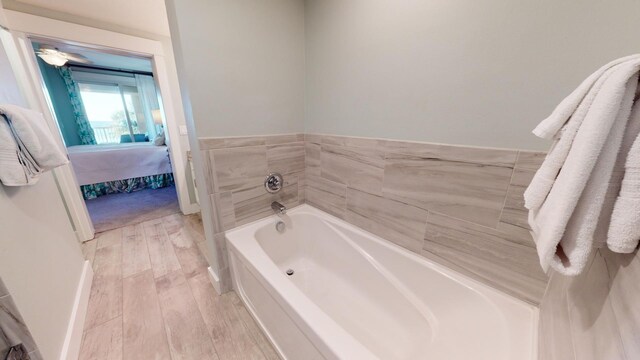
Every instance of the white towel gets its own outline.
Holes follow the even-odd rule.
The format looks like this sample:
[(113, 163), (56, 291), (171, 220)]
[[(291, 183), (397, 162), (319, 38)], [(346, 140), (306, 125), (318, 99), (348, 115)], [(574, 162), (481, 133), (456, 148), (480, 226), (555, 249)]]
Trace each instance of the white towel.
[(68, 159), (53, 138), (44, 118), (40, 113), (13, 105), (0, 105), (0, 111), (4, 116), (1, 120), (3, 124), (0, 128), (0, 139), (2, 143), (0, 147), (0, 180), (4, 185), (11, 186), (31, 185), (37, 182), (39, 175), (43, 172), (68, 163)]
[[(637, 85), (637, 73), (640, 68), (640, 57), (621, 63), (601, 73), (603, 80), (597, 79), (582, 100), (560, 134), (554, 147), (536, 175), (546, 173), (544, 186), (550, 188), (547, 196), (533, 199), (531, 194), (546, 194), (535, 188), (544, 182), (532, 183), (524, 195), (529, 197), (524, 205), (529, 209), (529, 220), (540, 258), (541, 265), (546, 272), (551, 266), (561, 273), (571, 275), (579, 274), (585, 266), (593, 245), (593, 237), (608, 186), (609, 181), (630, 113)], [(556, 178), (550, 170), (559, 166)], [(561, 140), (570, 136), (570, 141)], [(562, 156), (566, 151), (566, 158)], [(550, 163), (550, 159), (557, 163)], [(599, 83), (599, 88), (594, 86)]]
[(567, 121), (574, 113), (594, 84), (610, 69), (625, 62), (637, 60), (640, 56), (639, 53), (614, 60), (600, 68), (586, 79), (566, 98), (559, 104), (549, 117), (542, 121), (532, 132), (537, 136), (546, 139), (550, 139), (554, 138)]
[[(609, 234), (612, 216), (615, 204), (621, 189), (621, 184), (625, 176), (625, 167), (627, 163), (628, 155), (632, 153), (632, 146), (640, 134), (640, 105), (638, 102), (640, 85), (637, 90), (632, 110), (622, 142), (609, 183), (603, 206), (594, 237), (594, 247), (598, 248), (606, 246), (608, 242), (617, 243), (618, 239), (612, 239)], [(638, 146), (634, 151), (640, 150)], [(630, 171), (629, 176), (634, 172)], [(615, 250), (612, 248), (613, 251), (620, 252)]]
[(616, 200), (608, 232), (607, 245), (613, 251), (621, 253), (630, 253), (634, 251), (638, 245), (640, 238), (640, 136), (638, 136), (635, 141), (627, 157), (625, 168), (625, 173), (617, 200)]

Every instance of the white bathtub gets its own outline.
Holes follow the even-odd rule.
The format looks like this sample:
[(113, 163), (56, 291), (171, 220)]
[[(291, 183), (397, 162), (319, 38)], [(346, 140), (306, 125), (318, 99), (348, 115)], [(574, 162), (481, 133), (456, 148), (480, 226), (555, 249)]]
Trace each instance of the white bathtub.
[[(537, 308), (527, 304), (419, 256), (308, 205), (303, 205), (288, 211), (286, 232), (278, 233), (275, 228), (276, 215), (227, 232), (228, 246), (235, 289), (283, 358), (292, 360), (323, 359), (417, 359), (532, 360), (536, 358)], [(290, 277), (286, 273), (288, 268), (295, 271)]]

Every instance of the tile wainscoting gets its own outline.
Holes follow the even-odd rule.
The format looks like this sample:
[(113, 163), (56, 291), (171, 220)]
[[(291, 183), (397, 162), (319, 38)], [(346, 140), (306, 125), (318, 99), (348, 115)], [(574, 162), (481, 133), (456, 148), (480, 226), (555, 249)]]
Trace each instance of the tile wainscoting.
[(483, 282), (534, 304), (538, 304), (543, 296), (548, 279), (540, 268), (536, 251), (528, 229), (522, 194), (544, 157), (543, 153), (387, 140), (309, 134), (305, 136), (306, 162), (306, 199), (308, 203), (432, 260), (442, 263)]
[[(421, 255), (446, 265), (531, 303), (538, 304), (542, 298), (548, 279), (540, 269), (534, 245), (529, 233), (521, 195), (544, 157), (543, 153), (375, 139), (312, 134), (279, 135), (199, 139), (200, 150), (205, 163), (206, 186), (214, 213), (215, 246), (224, 254), (224, 231), (272, 214), (270, 202), (277, 200), (290, 207), (306, 202)], [(268, 172), (281, 172), (285, 178), (285, 189), (278, 195), (267, 194), (263, 187), (263, 181)], [(226, 257), (221, 255), (222, 274), (229, 273)]]
[[(305, 203), (305, 151), (303, 134), (288, 134), (282, 135), (218, 138), (199, 138), (199, 145), (205, 168), (205, 185), (213, 213), (214, 246), (219, 257), (216, 262), (221, 265), (220, 273), (223, 289), (230, 289), (230, 278), (224, 232), (233, 228), (273, 214), (270, 206), (273, 201), (279, 201), (289, 208)], [(264, 188), (264, 179), (270, 172), (278, 172), (283, 175), (285, 184), (281, 192), (274, 194), (267, 193)]]

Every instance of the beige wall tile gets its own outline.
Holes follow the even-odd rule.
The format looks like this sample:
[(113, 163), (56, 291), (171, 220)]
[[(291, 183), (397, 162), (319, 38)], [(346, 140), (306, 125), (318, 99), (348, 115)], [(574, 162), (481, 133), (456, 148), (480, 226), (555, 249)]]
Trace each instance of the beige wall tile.
[(309, 142), (305, 142), (305, 160), (306, 172), (308, 176), (321, 176), (321, 145), (316, 143)]
[(171, 359), (161, 311), (153, 274), (150, 270), (148, 270), (123, 280), (123, 309), (124, 359)]
[(528, 211), (524, 206), (524, 193), (535, 173), (534, 171), (516, 168), (513, 173), (506, 197), (504, 206), (500, 218), (500, 222), (508, 224), (522, 228), (526, 230), (530, 230), (530, 227), (528, 223)]
[(425, 143), (404, 141), (397, 141), (389, 140), (386, 143), (387, 152), (391, 153), (413, 155), (417, 157), (429, 159), (429, 158), (457, 162), (473, 163), (501, 167), (513, 167), (517, 157), (517, 150), (498, 149), (475, 147)]
[(232, 197), (235, 210), (236, 226), (274, 214), (271, 208), (272, 201), (278, 201), (289, 208), (293, 207), (298, 205), (298, 187), (297, 176), (293, 175), (284, 178), (285, 184), (281, 191), (275, 194), (267, 193), (262, 184), (255, 187), (242, 190), (234, 191)]
[(462, 252), (510, 270), (546, 282), (547, 278), (540, 266), (538, 257), (535, 249), (512, 241), (508, 235), (497, 230), (447, 216), (429, 212), (425, 237), (425, 243), (431, 242), (447, 247), (454, 251)]
[(216, 191), (223, 191), (240, 190), (254, 187), (262, 184), (265, 178), (268, 174), (266, 146), (253, 146), (251, 147), (225, 148), (211, 151), (215, 162), (215, 171), (217, 182), (217, 186)]
[(304, 134), (294, 133), (293, 134), (271, 135), (266, 136), (265, 141), (266, 145), (285, 144), (285, 143), (304, 142)]
[(293, 142), (291, 143), (285, 143), (267, 146), (267, 159), (268, 173), (277, 172), (283, 175), (302, 172), (305, 172), (305, 147), (303, 142)]
[(347, 185), (348, 187), (374, 194), (381, 195), (384, 172), (384, 150), (376, 148), (352, 147), (323, 144), (321, 147), (321, 176), (326, 179), (339, 183)]
[(346, 185), (333, 182), (319, 177), (313, 176), (306, 179), (307, 186), (305, 192), (306, 198), (306, 202), (314, 206), (339, 218), (343, 218), (346, 210)]
[(368, 221), (370, 224), (364, 228), (386, 239), (417, 253), (421, 251), (427, 217), (427, 211), (410, 205), (357, 190), (349, 188), (347, 190), (347, 211), (345, 216), (347, 220), (352, 219), (360, 223)]
[(304, 141), (310, 143), (321, 144), (323, 135), (317, 134), (311, 134), (305, 133), (304, 136)]
[(204, 187), (206, 188), (208, 194), (212, 194), (216, 192), (218, 187), (217, 180), (215, 170), (215, 163), (213, 155), (210, 150), (202, 150), (201, 153), (203, 164), (204, 181), (205, 181)]
[(445, 160), (429, 157), (393, 153), (388, 155), (384, 173), (384, 185), (383, 192), (385, 196), (426, 209), (435, 211), (487, 226), (496, 227), (501, 213), (512, 172), (510, 167), (484, 165), (484, 164)]
[(428, 258), (469, 276), (502, 291), (535, 305), (539, 304), (544, 294), (545, 287), (547, 282), (539, 279), (521, 274), (511, 269), (477, 257), (437, 243), (425, 241), (422, 253), (424, 257)]
[(546, 153), (542, 152), (520, 151), (519, 150), (516, 165), (517, 168), (529, 170), (537, 171), (540, 166), (546, 157)]
[(235, 211), (231, 192), (222, 192), (211, 195), (212, 206), (218, 211), (220, 218), (222, 229), (219, 229), (218, 233), (224, 231), (234, 228), (236, 225)]
[(255, 146), (266, 145), (266, 136), (244, 136), (242, 137), (236, 137), (214, 138), (199, 138), (200, 149), (204, 150), (240, 147)]

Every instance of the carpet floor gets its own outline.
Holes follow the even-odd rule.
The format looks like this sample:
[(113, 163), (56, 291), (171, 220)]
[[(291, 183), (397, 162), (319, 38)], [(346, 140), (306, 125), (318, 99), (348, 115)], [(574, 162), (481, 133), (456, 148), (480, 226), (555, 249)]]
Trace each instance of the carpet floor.
[(121, 193), (102, 196), (95, 199), (85, 201), (88, 211), (93, 223), (96, 233), (138, 223), (176, 213), (180, 212), (175, 186), (171, 186), (154, 190), (152, 189), (147, 189), (129, 193)]

